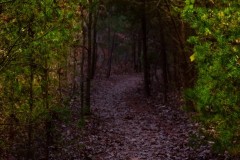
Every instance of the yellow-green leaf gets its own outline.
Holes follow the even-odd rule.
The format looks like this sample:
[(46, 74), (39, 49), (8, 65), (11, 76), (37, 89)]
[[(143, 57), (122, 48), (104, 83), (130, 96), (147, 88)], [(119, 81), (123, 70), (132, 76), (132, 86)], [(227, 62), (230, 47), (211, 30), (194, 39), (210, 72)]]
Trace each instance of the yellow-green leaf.
[(195, 59), (195, 54), (192, 54), (190, 57), (190, 61), (193, 62)]

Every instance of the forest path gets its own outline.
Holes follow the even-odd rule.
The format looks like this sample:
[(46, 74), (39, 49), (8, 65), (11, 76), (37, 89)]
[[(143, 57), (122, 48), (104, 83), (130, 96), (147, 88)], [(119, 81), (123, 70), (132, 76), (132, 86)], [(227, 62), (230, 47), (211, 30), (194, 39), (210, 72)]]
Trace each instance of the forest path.
[(98, 81), (94, 83), (92, 99), (94, 100), (92, 109), (94, 116), (94, 121), (90, 121), (86, 127), (90, 131), (84, 139), (84, 143), (86, 147), (86, 151), (89, 157), (93, 160), (166, 160), (171, 159), (175, 160), (192, 159), (209, 159), (210, 153), (209, 149), (205, 147), (195, 150), (188, 146), (190, 135), (196, 131), (196, 126), (190, 122), (188, 116), (175, 105), (162, 105), (155, 97), (151, 99), (145, 98), (141, 88), (142, 80), (139, 75), (126, 75), (122, 76), (114, 76), (107, 80)]

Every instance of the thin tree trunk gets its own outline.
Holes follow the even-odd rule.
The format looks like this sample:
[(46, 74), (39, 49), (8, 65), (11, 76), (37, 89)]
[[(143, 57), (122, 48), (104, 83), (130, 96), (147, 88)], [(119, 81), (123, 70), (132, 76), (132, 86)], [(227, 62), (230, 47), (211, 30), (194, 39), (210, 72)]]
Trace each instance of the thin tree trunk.
[(33, 158), (32, 141), (33, 128), (32, 125), (32, 115), (34, 100), (33, 84), (34, 78), (34, 67), (33, 60), (33, 56), (32, 54), (34, 53), (30, 53), (29, 63), (30, 73), (29, 88), (30, 88), (29, 93), (29, 108), (28, 125), (28, 150), (26, 159), (29, 160), (27, 159), (31, 159)]
[(77, 73), (77, 49), (75, 48), (73, 48), (73, 64), (74, 62), (73, 71), (73, 84), (72, 95), (74, 95), (77, 89), (76, 79)]
[(45, 54), (47, 54), (44, 60), (44, 64), (43, 77), (43, 93), (44, 105), (47, 111), (49, 116), (47, 117), (45, 121), (46, 137), (45, 155), (45, 159), (49, 159), (49, 147), (52, 143), (53, 142), (52, 138), (52, 130), (53, 126), (52, 121), (52, 113), (49, 107), (49, 101), (48, 97), (49, 93), (49, 75), (48, 58), (48, 53)]
[[(33, 55), (33, 51), (30, 51), (29, 56), (29, 67), (30, 71), (29, 84), (29, 98), (28, 102), (29, 106), (28, 125), (28, 147), (27, 155), (26, 159), (33, 159), (34, 155), (34, 153), (32, 147), (33, 132), (33, 128), (32, 123), (33, 123), (32, 119), (32, 115), (34, 103), (34, 87), (33, 89), (34, 81), (34, 69), (35, 67)], [(33, 39), (34, 39), (34, 32), (32, 30), (31, 25), (29, 25), (28, 32), (30, 38)], [(34, 17), (31, 18), (34, 19)]]
[(135, 73), (137, 70), (137, 61), (136, 48), (136, 40), (135, 35), (133, 35), (132, 40), (132, 55), (133, 61), (132, 59), (133, 66)]
[[(181, 63), (179, 67), (181, 67), (180, 75), (181, 79), (181, 84), (183, 87), (187, 87), (188, 86), (188, 82), (189, 78), (185, 71), (188, 70), (188, 69), (190, 66), (191, 65), (188, 60), (188, 56), (184, 50), (184, 44), (186, 40), (185, 41), (184, 29), (184, 25), (183, 21), (180, 25), (180, 30), (179, 32), (179, 28), (176, 23), (173, 17), (171, 15), (170, 17), (175, 30), (178, 40), (179, 44), (178, 44), (179, 46), (180, 56), (181, 54), (180, 59)], [(166, 0), (164, 0), (165, 3), (169, 12), (171, 12), (171, 10), (169, 2)]]
[(110, 77), (111, 69), (111, 61), (112, 57), (111, 50), (111, 30), (110, 17), (108, 17), (108, 29), (107, 27), (108, 31), (107, 29), (108, 44), (108, 57), (107, 66), (107, 70), (106, 77), (109, 78)]
[(91, 111), (90, 112), (90, 108), (91, 102), (90, 104), (91, 98), (90, 99), (91, 91), (90, 93), (91, 85), (91, 68), (92, 64), (91, 66), (92, 56), (92, 0), (89, 0), (89, 13), (88, 17), (89, 15), (88, 24), (88, 55), (87, 60), (88, 64), (87, 71), (87, 75), (86, 92), (86, 107), (85, 114), (88, 115), (89, 115)]
[(10, 93), (9, 98), (11, 105), (11, 113), (9, 117), (10, 128), (9, 129), (9, 136), (10, 146), (13, 150), (14, 144), (15, 133), (14, 124), (15, 126), (18, 120), (16, 117), (15, 110), (15, 97), (14, 82), (16, 83), (15, 81), (17, 80), (13, 79), (12, 78), (10, 89), (11, 87), (11, 95)]
[(142, 51), (142, 40), (140, 32), (138, 35), (138, 49), (137, 53), (138, 51), (137, 56), (137, 72), (142, 72), (142, 57), (141, 59)]
[[(85, 105), (84, 100), (84, 78), (85, 80), (84, 70), (85, 54), (85, 50), (84, 46), (86, 46), (86, 32), (84, 24), (84, 21), (82, 21), (82, 29), (83, 27), (82, 34), (83, 32), (82, 37), (82, 45), (83, 45), (82, 49), (81, 64), (81, 74), (80, 72), (81, 76), (80, 88), (81, 104), (81, 114), (80, 116), (82, 124), (84, 121), (84, 103)], [(83, 12), (82, 15), (83, 17)]]
[(146, 96), (150, 96), (150, 81), (149, 64), (148, 60), (147, 45), (147, 31), (146, 22), (147, 24), (146, 19), (146, 0), (143, 0), (142, 5), (142, 30), (143, 46), (143, 55), (144, 71), (144, 84), (145, 92)]
[(58, 66), (58, 83), (59, 97), (62, 102), (62, 90), (61, 77), (62, 73), (61, 72), (62, 70), (60, 66)]
[(161, 45), (162, 61), (163, 76), (164, 86), (163, 84), (164, 90), (163, 88), (164, 92), (164, 103), (167, 103), (167, 99), (168, 85), (168, 74), (167, 59), (168, 61), (167, 57), (166, 48), (165, 38), (163, 33), (163, 29), (161, 32)]
[(111, 76), (112, 62), (114, 48), (115, 42), (115, 33), (114, 33), (111, 46), (110, 51), (110, 55), (108, 63), (108, 67), (107, 78), (109, 78)]
[(97, 19), (98, 19), (97, 15), (97, 11), (94, 12), (93, 27), (93, 49), (92, 53), (93, 51), (92, 55), (93, 53), (92, 58), (92, 66), (91, 79), (93, 79), (95, 75), (96, 70), (97, 56)]

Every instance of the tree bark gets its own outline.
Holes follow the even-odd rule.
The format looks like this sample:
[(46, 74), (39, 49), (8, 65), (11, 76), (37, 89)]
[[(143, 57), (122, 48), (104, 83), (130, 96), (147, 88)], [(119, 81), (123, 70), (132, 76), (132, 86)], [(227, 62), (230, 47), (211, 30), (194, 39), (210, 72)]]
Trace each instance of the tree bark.
[(163, 31), (163, 28), (160, 34), (161, 34), (161, 46), (162, 62), (163, 76), (163, 80), (164, 86), (163, 84), (164, 89), (163, 87), (164, 93), (164, 103), (167, 103), (167, 99), (168, 85), (168, 62), (166, 50), (166, 46), (165, 39)]
[(146, 0), (143, 0), (142, 3), (142, 16), (141, 20), (142, 24), (142, 32), (143, 48), (143, 54), (144, 76), (144, 84), (145, 92), (146, 96), (150, 96), (151, 92), (150, 94), (150, 80), (149, 65), (147, 49), (147, 30), (146, 13)]
[[(32, 120), (32, 116), (34, 101), (34, 90), (33, 86), (34, 80), (34, 70), (35, 66), (34, 62), (33, 51), (30, 50), (29, 57), (29, 68), (30, 72), (29, 83), (29, 98), (28, 102), (29, 106), (28, 126), (28, 147), (26, 160), (31, 159), (35, 156), (32, 155), (34, 154), (32, 148), (33, 131)], [(31, 25), (29, 25), (28, 32), (30, 38), (33, 39), (34, 39), (34, 32), (32, 30)]]
[(142, 53), (142, 39), (141, 35), (143, 35), (139, 33), (138, 36), (138, 46), (137, 50), (138, 48), (137, 55), (137, 72), (142, 72), (142, 57), (141, 59)]
[(111, 74), (112, 66), (112, 61), (113, 53), (115, 42), (115, 32), (112, 37), (111, 39), (111, 31), (112, 33), (111, 28), (111, 23), (110, 18), (109, 16), (108, 25), (108, 52), (109, 56), (107, 64), (108, 69), (107, 67), (107, 72), (106, 77), (109, 78)]
[[(84, 72), (85, 54), (85, 48), (83, 47), (82, 46), (81, 62), (81, 70), (80, 77), (81, 75), (80, 87), (80, 91), (81, 107), (81, 114), (80, 112), (81, 116), (80, 114), (81, 118), (80, 116), (82, 123), (84, 120), (84, 103), (85, 105), (84, 100), (84, 81), (85, 77)], [(82, 21), (82, 45), (85, 46), (86, 44), (86, 32), (84, 24), (84, 21)], [(81, 15), (82, 13), (82, 17), (84, 16), (82, 11)]]
[(92, 49), (93, 47), (92, 56), (92, 64), (91, 79), (93, 79), (94, 78), (96, 70), (97, 56), (97, 19), (98, 21), (97, 11), (94, 12), (93, 25), (93, 44)]
[(134, 71), (137, 72), (137, 59), (136, 46), (137, 46), (136, 43), (136, 39), (134, 34), (133, 33), (132, 40), (132, 57), (133, 61), (132, 59), (133, 67)]
[(77, 48), (73, 48), (73, 81), (72, 96), (71, 97), (76, 93), (77, 87), (76, 79), (77, 75)]
[(29, 63), (30, 73), (29, 88), (30, 88), (29, 91), (29, 109), (28, 126), (28, 148), (27, 155), (26, 159), (29, 160), (27, 159), (31, 159), (33, 158), (32, 143), (33, 133), (32, 135), (33, 130), (32, 123), (32, 115), (34, 100), (33, 95), (34, 97), (33, 87), (34, 75), (34, 71), (33, 56), (31, 52), (30, 54)]
[(49, 73), (48, 69), (49, 71), (48, 64), (48, 58), (46, 57), (44, 61), (45, 61), (44, 69), (43, 74), (43, 96), (46, 110), (48, 111), (49, 115), (49, 117), (47, 117), (45, 122), (46, 134), (46, 138), (45, 155), (45, 159), (49, 159), (49, 151), (48, 147), (51, 145), (52, 141), (52, 127), (53, 129), (52, 124), (52, 114), (50, 109), (49, 106), (48, 93), (49, 95)]
[(86, 91), (86, 107), (85, 114), (88, 115), (89, 115), (91, 111), (90, 112), (91, 98), (90, 99), (91, 91), (90, 93), (91, 85), (91, 68), (92, 64), (91, 66), (92, 56), (92, 0), (89, 0), (89, 5), (88, 22), (88, 54), (87, 61), (88, 65), (87, 70), (87, 74)]
[(113, 53), (114, 49), (115, 41), (115, 32), (112, 39), (112, 43), (109, 45), (111, 45), (109, 49), (110, 51), (110, 53), (108, 54), (110, 54), (108, 62), (108, 67), (107, 78), (109, 78), (111, 76), (112, 64)]

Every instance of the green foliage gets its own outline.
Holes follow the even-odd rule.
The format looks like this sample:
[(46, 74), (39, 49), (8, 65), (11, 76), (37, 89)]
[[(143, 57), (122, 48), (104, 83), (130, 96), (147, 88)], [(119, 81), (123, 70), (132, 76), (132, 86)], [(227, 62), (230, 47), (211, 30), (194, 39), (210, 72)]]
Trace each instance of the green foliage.
[(185, 7), (183, 13), (183, 18), (197, 31), (195, 36), (190, 37), (188, 41), (194, 45), (194, 57), (198, 72), (198, 79), (194, 89), (188, 92), (188, 99), (194, 103), (198, 113), (198, 118), (202, 121), (205, 126), (205, 133), (215, 141), (214, 147), (218, 150), (227, 150), (237, 155), (235, 148), (240, 145), (239, 133), (240, 129), (238, 128), (240, 120), (240, 87), (239, 80), (240, 76), (239, 63), (240, 49), (239, 45), (240, 29), (239, 27), (240, 23), (240, 13), (239, 8), (240, 6), (238, 1), (225, 1), (223, 0), (216, 2), (211, 1), (197, 2), (186, 0)]
[[(52, 0), (41, 0), (43, 1), (33, 0), (24, 1), (19, 0), (7, 1), (5, 3), (0, 3), (0, 62), (0, 102), (1, 106), (0, 123), (8, 122), (13, 114), (21, 126), (33, 125), (41, 127), (45, 121), (52, 117), (52, 111), (56, 112), (59, 116), (65, 118), (68, 112), (63, 108), (60, 100), (64, 100), (66, 96), (60, 94), (59, 82), (63, 85), (65, 83), (59, 76), (58, 70), (62, 69), (66, 72), (66, 59), (69, 48), (74, 38), (74, 34), (80, 30), (79, 19), (80, 15), (78, 5), (74, 0), (67, 1), (63, 0), (56, 1)], [(18, 135), (24, 135), (27, 133), (18, 133)], [(7, 143), (7, 138), (3, 141)], [(6, 129), (1, 127), (0, 130)]]

